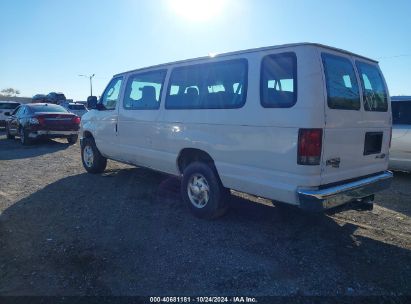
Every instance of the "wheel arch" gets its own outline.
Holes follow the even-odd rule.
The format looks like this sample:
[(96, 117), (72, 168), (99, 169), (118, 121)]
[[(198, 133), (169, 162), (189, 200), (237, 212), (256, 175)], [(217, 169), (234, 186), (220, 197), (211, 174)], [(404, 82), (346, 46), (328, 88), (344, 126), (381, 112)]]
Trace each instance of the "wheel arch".
[(83, 138), (90, 138), (94, 139), (94, 138), (93, 134), (88, 130), (84, 130), (86, 131), (83, 131)]
[(213, 168), (217, 171), (214, 160), (211, 155), (207, 152), (201, 149), (195, 148), (183, 148), (179, 153), (177, 159), (177, 165), (178, 171), (181, 175), (182, 174), (184, 170), (190, 163), (198, 161), (207, 163), (212, 165)]

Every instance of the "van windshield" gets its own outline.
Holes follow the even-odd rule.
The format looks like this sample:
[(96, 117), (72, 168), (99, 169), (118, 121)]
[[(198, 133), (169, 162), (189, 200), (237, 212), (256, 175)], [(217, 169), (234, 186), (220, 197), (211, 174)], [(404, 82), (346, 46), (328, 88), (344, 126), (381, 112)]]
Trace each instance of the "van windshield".
[(401, 124), (411, 125), (411, 101), (403, 101), (399, 102), (392, 102), (392, 107), (393, 123), (394, 125)]
[(373, 111), (386, 112), (388, 109), (387, 95), (383, 79), (379, 70), (376, 66), (369, 64), (357, 61), (356, 64), (360, 76), (363, 93), (363, 97), (364, 109), (367, 111)]

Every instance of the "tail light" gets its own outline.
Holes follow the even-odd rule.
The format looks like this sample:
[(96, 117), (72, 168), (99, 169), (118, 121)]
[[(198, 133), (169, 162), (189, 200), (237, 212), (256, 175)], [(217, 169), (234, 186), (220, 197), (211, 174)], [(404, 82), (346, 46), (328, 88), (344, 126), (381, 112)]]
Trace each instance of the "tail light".
[(81, 118), (77, 116), (72, 119), (73, 123), (78, 124), (80, 124), (81, 119), (79, 119)]
[(297, 163), (300, 165), (320, 165), (322, 146), (322, 139), (323, 129), (300, 129), (298, 139), (298, 150)]

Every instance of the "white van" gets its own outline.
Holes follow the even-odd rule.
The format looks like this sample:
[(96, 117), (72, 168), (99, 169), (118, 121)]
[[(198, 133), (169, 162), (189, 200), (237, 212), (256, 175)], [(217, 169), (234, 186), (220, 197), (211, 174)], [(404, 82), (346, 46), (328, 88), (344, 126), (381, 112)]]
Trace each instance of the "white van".
[(89, 98), (89, 107), (95, 108), (83, 116), (81, 123), (81, 141), (83, 165), (88, 172), (97, 173), (105, 170), (107, 158), (168, 173), (182, 176), (181, 192), (184, 200), (197, 217), (212, 218), (222, 214), (227, 205), (226, 196), (231, 189), (290, 204), (309, 210), (322, 210), (353, 201), (372, 202), (374, 193), (389, 187), (393, 175), (387, 170), (391, 128), (391, 111), (387, 86), (376, 61), (345, 51), (317, 44), (301, 43), (248, 50), (154, 66), (115, 75), (106, 88), (100, 100)]

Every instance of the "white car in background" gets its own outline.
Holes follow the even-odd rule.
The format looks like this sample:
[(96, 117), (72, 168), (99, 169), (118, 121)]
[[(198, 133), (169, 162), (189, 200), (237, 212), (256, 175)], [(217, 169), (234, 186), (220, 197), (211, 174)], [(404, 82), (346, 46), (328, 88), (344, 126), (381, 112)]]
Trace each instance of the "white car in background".
[(82, 117), (86, 112), (87, 114), (88, 110), (84, 104), (80, 103), (69, 103), (65, 105), (62, 106), (64, 107), (70, 112), (77, 115), (77, 116)]
[(5, 126), (5, 123), (8, 117), (4, 114), (8, 112), (9, 113), (13, 112), (15, 108), (17, 108), (20, 104), (20, 103), (12, 101), (0, 101), (0, 127), (1, 127)]
[(392, 140), (390, 152), (390, 158), (389, 165), (391, 169), (396, 170), (411, 171), (411, 96), (399, 96), (391, 98), (393, 119)]

